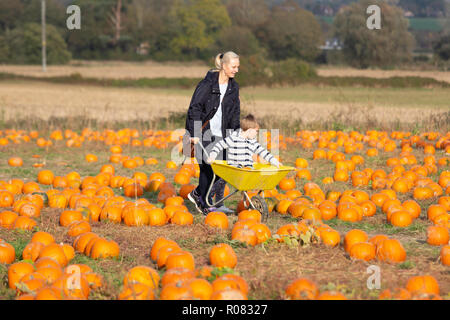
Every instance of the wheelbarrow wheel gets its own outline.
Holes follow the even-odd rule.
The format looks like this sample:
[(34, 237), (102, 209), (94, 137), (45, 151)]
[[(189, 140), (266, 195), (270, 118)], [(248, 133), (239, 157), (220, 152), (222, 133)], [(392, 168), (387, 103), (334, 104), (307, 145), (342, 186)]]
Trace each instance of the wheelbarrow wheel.
[(261, 213), (262, 217), (262, 221), (264, 222), (267, 220), (269, 213), (268, 207), (263, 197), (259, 196), (253, 196), (251, 199), (251, 201), (253, 205), (255, 210), (257, 210)]

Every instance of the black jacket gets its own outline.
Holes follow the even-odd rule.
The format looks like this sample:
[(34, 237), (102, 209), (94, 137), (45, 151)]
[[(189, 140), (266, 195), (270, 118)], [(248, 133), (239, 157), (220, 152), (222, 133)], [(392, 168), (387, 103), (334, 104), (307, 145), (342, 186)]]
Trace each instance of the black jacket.
[[(185, 128), (192, 138), (195, 136), (200, 137), (200, 134), (194, 132), (194, 121), (201, 121), (200, 129), (206, 121), (211, 119), (218, 109), (220, 101), (220, 92), (218, 80), (219, 72), (210, 70), (202, 81), (199, 82), (193, 94), (187, 114)], [(236, 81), (230, 77), (226, 92), (222, 102), (222, 137), (224, 138), (233, 131), (240, 128), (240, 110), (239, 87)], [(205, 132), (210, 132), (209, 121), (201, 133), (205, 133), (202, 140), (205, 146), (210, 143), (210, 136)], [(228, 128), (232, 131), (227, 131)]]

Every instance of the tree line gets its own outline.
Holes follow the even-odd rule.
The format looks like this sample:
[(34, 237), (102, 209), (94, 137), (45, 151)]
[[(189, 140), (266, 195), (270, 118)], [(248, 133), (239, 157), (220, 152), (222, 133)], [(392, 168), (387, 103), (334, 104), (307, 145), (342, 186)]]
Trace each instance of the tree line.
[[(320, 3), (346, 4), (336, 14), (332, 27), (328, 29), (311, 11), (304, 8), (315, 1), (297, 0), (163, 0), (46, 0), (47, 14), (47, 58), (49, 64), (63, 64), (73, 59), (170, 60), (186, 61), (193, 60), (202, 60), (210, 62), (214, 55), (225, 50), (233, 50), (248, 60), (248, 64), (262, 69), (268, 61), (281, 62), (294, 59), (309, 62), (332, 61), (320, 48), (328, 37), (339, 39), (343, 49), (340, 53), (345, 62), (356, 67), (378, 66), (383, 67), (411, 61), (414, 44), (414, 38), (408, 30), (408, 23), (398, 5), (402, 0), (321, 1)], [(40, 0), (10, 0), (0, 2), (0, 63), (39, 63), (41, 59), (41, 29)], [(383, 26), (381, 30), (368, 30), (365, 22), (367, 18), (366, 7), (375, 3), (381, 7)], [(66, 8), (70, 3), (81, 7), (81, 30), (68, 30), (66, 26)], [(448, 34), (443, 32), (435, 46), (437, 56), (447, 61), (449, 55)]]

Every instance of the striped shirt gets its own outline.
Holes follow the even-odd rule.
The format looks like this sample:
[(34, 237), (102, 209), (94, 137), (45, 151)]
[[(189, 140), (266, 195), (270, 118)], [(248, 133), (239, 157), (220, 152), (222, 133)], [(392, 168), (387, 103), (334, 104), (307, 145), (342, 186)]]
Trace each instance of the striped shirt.
[(242, 130), (238, 129), (224, 139), (217, 142), (213, 147), (210, 153), (210, 158), (215, 159), (222, 150), (227, 149), (227, 163), (230, 165), (240, 167), (253, 167), (253, 154), (257, 154), (265, 160), (275, 166), (279, 165), (279, 161), (255, 140), (257, 139), (246, 139), (240, 136)]

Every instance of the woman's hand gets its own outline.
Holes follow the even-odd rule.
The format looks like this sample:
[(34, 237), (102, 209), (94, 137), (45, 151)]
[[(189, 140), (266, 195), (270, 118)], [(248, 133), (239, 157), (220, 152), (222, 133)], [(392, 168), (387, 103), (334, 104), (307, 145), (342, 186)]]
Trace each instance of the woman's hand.
[(200, 139), (197, 137), (192, 137), (194, 138), (190, 138), (190, 141), (195, 144), (197, 144), (198, 143)]

